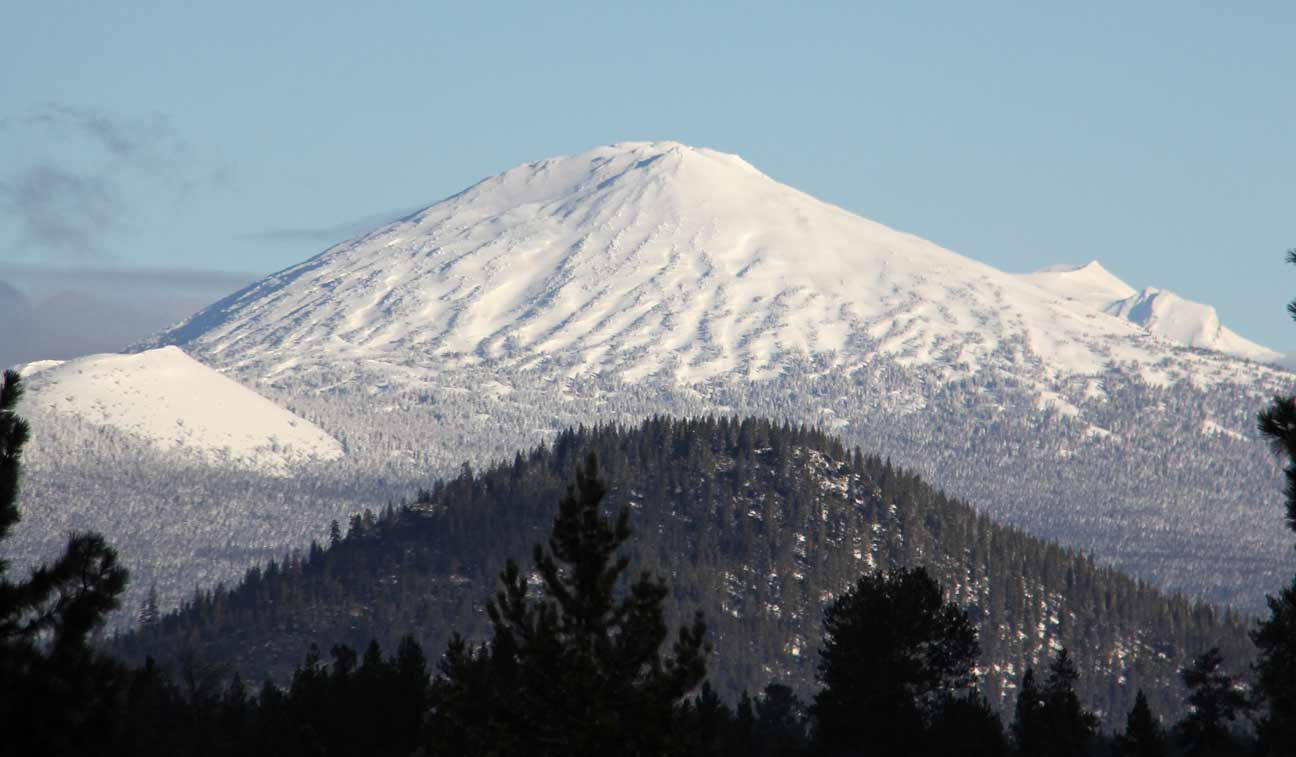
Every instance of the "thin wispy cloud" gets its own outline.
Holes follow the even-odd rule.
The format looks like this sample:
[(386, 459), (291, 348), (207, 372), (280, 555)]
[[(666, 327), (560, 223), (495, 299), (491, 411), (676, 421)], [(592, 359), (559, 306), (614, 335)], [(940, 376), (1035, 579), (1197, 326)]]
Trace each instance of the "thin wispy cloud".
[(58, 257), (71, 258), (105, 257), (101, 239), (119, 225), (121, 208), (115, 188), (105, 177), (78, 174), (49, 164), (31, 165), (12, 176), (0, 180), (0, 210), (11, 217), (18, 227), (18, 247), (37, 247)]
[(187, 145), (164, 116), (157, 114), (131, 119), (123, 119), (95, 109), (78, 107), (57, 103), (47, 103), (24, 113), (0, 118), (0, 132), (27, 129), (38, 130), (47, 135), (81, 137), (90, 140), (114, 157), (125, 160), (138, 160), (152, 156), (170, 156), (187, 151)]
[(425, 206), (414, 206), (370, 215), (342, 223), (312, 227), (280, 227), (242, 234), (238, 238), (245, 241), (279, 243), (288, 243), (297, 242), (324, 245), (336, 243), (359, 235), (404, 218), (422, 209)]
[(165, 116), (158, 114), (125, 118), (99, 110), (49, 102), (25, 112), (0, 117), (0, 136), (24, 132), (23, 137), (58, 143), (71, 141), (88, 150), (76, 164), (68, 158), (35, 160), (0, 171), (0, 221), (8, 220), (15, 233), (12, 243), (19, 249), (55, 260), (108, 259), (111, 238), (129, 226), (132, 190), (151, 185), (166, 187), (171, 197), (182, 200), (206, 180), (194, 159), (192, 150)]

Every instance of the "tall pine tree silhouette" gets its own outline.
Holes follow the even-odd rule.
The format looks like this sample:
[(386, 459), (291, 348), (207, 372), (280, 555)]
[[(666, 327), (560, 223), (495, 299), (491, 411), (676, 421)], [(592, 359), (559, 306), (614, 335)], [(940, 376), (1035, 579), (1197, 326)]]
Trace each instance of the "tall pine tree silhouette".
[(1235, 678), (1223, 669), (1223, 658), (1218, 648), (1212, 648), (1194, 659), (1191, 665), (1182, 671), (1182, 679), (1188, 690), (1188, 713), (1178, 727), (1180, 740), (1187, 756), (1240, 754), (1242, 749), (1233, 736), (1233, 723), (1250, 710), (1250, 703)]
[[(108, 727), (119, 675), (116, 666), (93, 652), (87, 639), (117, 605), (127, 582), (127, 571), (118, 565), (116, 552), (96, 533), (72, 533), (64, 553), (51, 564), (40, 564), (27, 579), (15, 581), (8, 575), (9, 563), (0, 559), (0, 679), (5, 693), (0, 696), (0, 730), (7, 746), (33, 753), (58, 753), (75, 751)], [(29, 437), (29, 425), (15, 414), (23, 390), (19, 374), (6, 370), (0, 390), (0, 542), (7, 538), (20, 519), (18, 503), (22, 450)]]
[(1082, 707), (1075, 689), (1078, 673), (1066, 648), (1060, 650), (1050, 664), (1048, 677), (1041, 688), (1036, 684), (1034, 670), (1028, 669), (1024, 675), (1011, 729), (1018, 754), (1034, 757), (1080, 757), (1088, 754), (1098, 725), (1097, 717)]
[[(662, 605), (669, 592), (664, 582), (645, 573), (624, 587), (629, 558), (620, 551), (631, 534), (627, 509), (611, 521), (599, 510), (606, 491), (592, 454), (560, 503), (547, 548), (535, 546), (533, 575), (525, 574), (510, 560), (501, 575), (501, 588), (487, 609), (492, 625), (492, 639), (476, 651), (454, 639), (441, 665), (442, 678), (434, 688), (433, 749), (457, 749), (477, 753), (522, 753), (542, 755), (657, 755), (669, 752), (677, 706), (705, 678), (705, 625), (700, 614), (680, 630), (668, 656), (661, 649), (668, 636)], [(539, 584), (544, 598), (532, 597), (532, 582)]]
[[(1255, 665), (1257, 692), (1264, 708), (1257, 729), (1263, 749), (1270, 754), (1296, 755), (1296, 576), (1278, 595), (1266, 597), (1271, 616), (1259, 624), (1252, 635), (1259, 652)], [(1296, 396), (1276, 396), (1270, 405), (1259, 415), (1258, 424), (1260, 432), (1269, 439), (1275, 453), (1287, 457), (1285, 496), (1286, 523), (1296, 532)], [(1296, 299), (1287, 305), (1288, 313), (1296, 320)], [(1287, 252), (1287, 261), (1296, 265), (1296, 248)]]
[(979, 650), (974, 627), (961, 607), (944, 601), (939, 585), (921, 567), (865, 575), (826, 610), (818, 674), (823, 687), (814, 700), (818, 747), (828, 755), (873, 754), (921, 754), (923, 737), (945, 696), (968, 689), (973, 683), (972, 669)]
[(1120, 757), (1168, 757), (1168, 743), (1164, 730), (1153, 715), (1144, 692), (1141, 688), (1137, 693), (1135, 703), (1127, 717), (1125, 732), (1117, 737), (1117, 748)]

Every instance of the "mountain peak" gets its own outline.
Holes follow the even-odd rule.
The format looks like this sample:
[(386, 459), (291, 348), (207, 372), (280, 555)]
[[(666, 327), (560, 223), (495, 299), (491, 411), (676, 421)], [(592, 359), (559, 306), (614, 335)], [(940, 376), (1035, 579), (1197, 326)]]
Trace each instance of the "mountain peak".
[(672, 141), (636, 141), (602, 146), (575, 155), (554, 157), (522, 165), (482, 181), (450, 199), (461, 207), (471, 205), (493, 209), (515, 208), (522, 205), (600, 201), (604, 202), (669, 203), (673, 200), (685, 204), (707, 197), (736, 192), (748, 195), (752, 184), (776, 184), (738, 156)]
[[(1039, 359), (1054, 372), (1094, 374), (1119, 357), (1154, 364), (1162, 347), (1138, 346), (1142, 330), (1117, 318), (1094, 321), (1027, 282), (928, 242), (842, 210), (773, 180), (735, 155), (669, 141), (624, 142), (517, 166), (395, 223), (337, 246), (224, 299), (159, 337), (156, 343), (177, 344), (224, 369), (252, 369), (259, 377), (361, 361), (423, 371), (484, 364), (507, 371), (557, 365), (566, 376), (603, 374), (630, 382), (657, 375), (685, 384), (726, 376), (772, 378), (800, 359), (822, 359), (847, 372), (885, 355), (905, 365), (937, 365), (942, 374), (965, 375), (988, 364)], [(1107, 301), (1134, 296), (1135, 291), (1094, 263), (1067, 272), (1039, 274), (1083, 283)]]

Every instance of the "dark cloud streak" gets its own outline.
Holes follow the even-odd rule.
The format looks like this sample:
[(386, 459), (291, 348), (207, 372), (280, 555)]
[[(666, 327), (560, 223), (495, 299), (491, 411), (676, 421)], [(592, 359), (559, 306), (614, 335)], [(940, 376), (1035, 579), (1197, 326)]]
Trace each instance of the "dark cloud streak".
[(163, 287), (219, 293), (232, 292), (262, 277), (264, 273), (219, 271), (202, 269), (170, 268), (117, 268), (109, 267), (89, 268), (79, 267), (74, 269), (45, 265), (16, 263), (0, 261), (4, 279), (31, 287), (46, 289), (97, 289), (103, 287), (130, 288), (151, 288)]

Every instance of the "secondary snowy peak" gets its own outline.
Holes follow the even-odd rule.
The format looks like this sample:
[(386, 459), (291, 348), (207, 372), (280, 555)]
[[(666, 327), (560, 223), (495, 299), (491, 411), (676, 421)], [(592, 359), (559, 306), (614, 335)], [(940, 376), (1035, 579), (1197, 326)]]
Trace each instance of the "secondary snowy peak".
[(208, 460), (219, 460), (271, 472), (282, 472), (289, 464), (312, 459), (335, 459), (342, 454), (341, 445), (321, 429), (229, 378), (195, 360), (174, 346), (129, 355), (113, 354), (94, 355), (65, 362), (43, 361), (20, 368), (28, 388), (22, 403), (26, 411), (37, 409), (74, 416), (92, 424), (110, 427), (142, 437), (163, 450), (189, 450)]
[(1096, 260), (1082, 266), (1059, 265), (1020, 275), (1024, 279), (1085, 309), (1100, 311), (1134, 323), (1149, 332), (1187, 346), (1210, 350), (1264, 362), (1274, 362), (1282, 358), (1279, 353), (1245, 339), (1221, 325), (1214, 307), (1184, 299), (1171, 292), (1149, 287), (1140, 292), (1105, 270)]
[(1074, 300), (1096, 309), (1103, 310), (1114, 301), (1122, 300), (1135, 296), (1137, 291), (1102, 267), (1097, 260), (1080, 266), (1064, 265), (1050, 266), (1033, 273), (1021, 274), (1022, 278), (1056, 295)]
[(990, 364), (1067, 374), (1096, 374), (1116, 362), (1153, 366), (1170, 349), (1131, 323), (1113, 318), (1094, 320), (1034, 284), (837, 208), (770, 179), (736, 156), (669, 142), (633, 142), (524, 165), (488, 179), (427, 209), (277, 273), (217, 303), (155, 339), (156, 344), (179, 344), (211, 365), (261, 379), (313, 373), (322, 382), (345, 366), (385, 367), (394, 376), (414, 377), (464, 364), (519, 369), (549, 366), (569, 375), (601, 373), (633, 381), (652, 375), (687, 384), (724, 375), (757, 378), (777, 376), (792, 362), (809, 357), (846, 371), (885, 355), (904, 365), (932, 366), (943, 376), (964, 375)]

